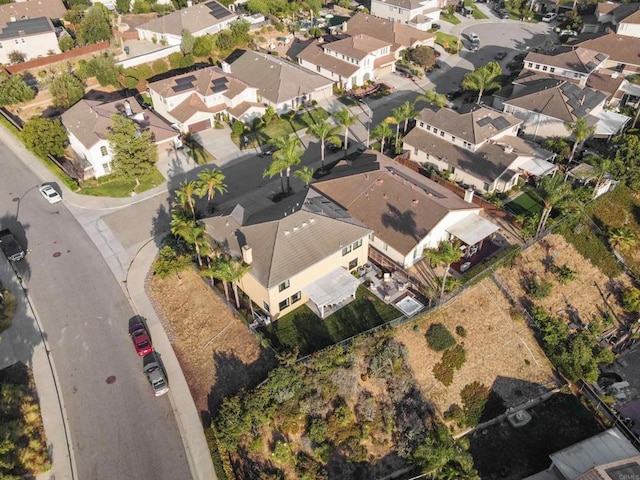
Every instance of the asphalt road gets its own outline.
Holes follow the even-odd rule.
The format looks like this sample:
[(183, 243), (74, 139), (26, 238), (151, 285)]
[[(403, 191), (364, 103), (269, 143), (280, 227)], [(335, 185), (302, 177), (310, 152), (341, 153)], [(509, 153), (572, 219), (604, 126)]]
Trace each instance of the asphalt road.
[(49, 205), (37, 190), (38, 179), (5, 145), (0, 144), (2, 171), (0, 178), (0, 219), (3, 227), (10, 227), (22, 243), (28, 247), (28, 256), (16, 265), (30, 294), (50, 347), (67, 411), (77, 469), (77, 479), (183, 480), (191, 477), (182, 442), (168, 396), (155, 398), (142, 371), (142, 360), (135, 353), (127, 334), (129, 321), (134, 315), (127, 299), (100, 252), (64, 204)]

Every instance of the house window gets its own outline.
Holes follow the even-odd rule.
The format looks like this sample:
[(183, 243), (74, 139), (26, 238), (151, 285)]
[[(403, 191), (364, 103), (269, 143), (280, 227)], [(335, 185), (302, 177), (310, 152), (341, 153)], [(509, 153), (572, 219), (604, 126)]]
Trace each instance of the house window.
[(486, 183), (483, 184), (483, 189), (488, 192), (490, 187), (489, 183), (484, 182)]
[(287, 298), (280, 302), (279, 303), (279, 311), (281, 311), (285, 309), (290, 306), (290, 302), (289, 298)]
[(420, 121), (419, 124), (420, 127), (423, 128), (424, 128), (424, 122)]
[(358, 259), (356, 258), (349, 262), (348, 270), (350, 270), (350, 271), (354, 269), (358, 266)]
[(454, 143), (456, 142), (456, 137), (454, 136), (451, 137), (451, 142)]
[(291, 304), (293, 304), (301, 300), (301, 293), (299, 290), (298, 292), (291, 296)]
[(111, 168), (110, 163), (107, 162), (102, 165), (103, 168), (105, 173), (111, 173)]
[(384, 241), (382, 247), (383, 251), (387, 251), (388, 249), (388, 244), (385, 242)]
[(280, 286), (277, 287), (279, 288), (279, 292), (281, 292), (286, 289), (290, 287), (290, 282), (291, 281), (287, 280), (278, 285)]
[(538, 64), (536, 64), (535, 67), (536, 70), (539, 70), (540, 69), (540, 65)]
[(23, 43), (25, 43), (25, 39), (23, 39), (25, 38), (21, 39), (21, 43), (25, 44)]
[(369, 234), (369, 241), (372, 242), (374, 241), (375, 237), (374, 233), (373, 232)]
[(362, 239), (360, 239), (353, 243), (353, 248), (354, 250), (362, 246)]
[(450, 170), (451, 174), (454, 174), (455, 172), (455, 168), (454, 166), (450, 166)]
[(17, 39), (13, 40), (15, 41), (15, 44), (19, 44), (19, 40)]
[(342, 255), (344, 256), (351, 252), (352, 250), (352, 245), (348, 245), (342, 249)]
[(528, 62), (528, 68), (532, 68), (533, 66), (532, 62)]
[(433, 133), (436, 134), (438, 133), (438, 129), (434, 127), (433, 129)]
[(414, 155), (418, 155), (418, 148), (416, 147), (414, 147)]
[(100, 151), (103, 157), (108, 155), (107, 147), (106, 146), (102, 146), (100, 147)]
[(542, 70), (546, 72), (548, 69), (549, 68), (545, 65), (546, 66), (543, 66)]
[(550, 67), (550, 73), (554, 73), (555, 71), (555, 67)]
[(443, 137), (445, 136), (445, 132), (441, 130), (440, 132), (440, 136)]
[(270, 308), (268, 303), (265, 301), (263, 301), (263, 309), (268, 313), (270, 312)]
[(320, 66), (316, 66), (317, 72), (319, 73), (321, 72), (321, 68)]
[(427, 131), (431, 131), (431, 126), (429, 125), (427, 125), (426, 128)]

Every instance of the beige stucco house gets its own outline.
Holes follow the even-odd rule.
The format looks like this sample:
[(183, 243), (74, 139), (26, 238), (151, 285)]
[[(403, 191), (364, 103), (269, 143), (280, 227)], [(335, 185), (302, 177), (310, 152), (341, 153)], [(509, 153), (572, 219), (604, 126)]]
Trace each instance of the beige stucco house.
[(446, 0), (371, 0), (371, 14), (386, 19), (396, 22), (406, 24), (414, 28), (425, 31), (430, 29), (433, 23), (439, 20), (441, 11), (447, 4)]
[(55, 29), (50, 19), (45, 17), (39, 17), (13, 21), (10, 21), (1, 27), (0, 34), (0, 63), (5, 64), (11, 64), (9, 53), (16, 51), (24, 54), (26, 60), (30, 60), (39, 57), (60, 53)]

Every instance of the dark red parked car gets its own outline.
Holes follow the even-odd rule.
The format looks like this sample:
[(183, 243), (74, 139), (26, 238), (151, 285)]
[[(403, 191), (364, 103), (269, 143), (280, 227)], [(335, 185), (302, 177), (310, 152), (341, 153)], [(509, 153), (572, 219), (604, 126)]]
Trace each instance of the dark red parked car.
[(138, 323), (131, 326), (129, 330), (129, 334), (134, 344), (136, 351), (139, 356), (144, 356), (150, 354), (153, 350), (153, 348), (147, 331), (145, 326), (141, 323)]

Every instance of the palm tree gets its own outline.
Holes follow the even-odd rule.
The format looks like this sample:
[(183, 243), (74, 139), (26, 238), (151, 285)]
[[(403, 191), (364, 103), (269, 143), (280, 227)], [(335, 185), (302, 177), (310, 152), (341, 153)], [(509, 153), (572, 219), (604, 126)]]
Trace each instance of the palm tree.
[(195, 206), (194, 197), (198, 195), (199, 187), (198, 183), (194, 181), (188, 181), (186, 180), (181, 183), (180, 188), (175, 191), (176, 196), (180, 205), (184, 206), (188, 205), (191, 211), (192, 216), (195, 221)]
[(596, 175), (596, 183), (593, 194), (593, 198), (595, 198), (605, 176), (609, 173), (612, 168), (612, 163), (610, 159), (599, 157), (593, 163), (594, 172)]
[(445, 95), (439, 94), (433, 90), (430, 90), (416, 97), (416, 102), (422, 100), (435, 105), (439, 107), (443, 107), (447, 105), (448, 101)]
[[(292, 137), (285, 136), (271, 139), (269, 143), (279, 149), (273, 153), (273, 160), (272, 164), (277, 164), (273, 167), (282, 175), (281, 171), (286, 171), (287, 185), (287, 192), (291, 191), (290, 184), (290, 179), (291, 167), (300, 164), (303, 152), (300, 148), (302, 145), (298, 137)], [(271, 164), (265, 171), (265, 175), (270, 168)], [(272, 177), (274, 174), (268, 174)]]
[(306, 187), (309, 187), (310, 184), (313, 178), (313, 176), (314, 170), (307, 166), (303, 166), (301, 169), (294, 171), (294, 175), (304, 182)]
[(198, 263), (201, 267), (202, 265), (201, 251), (204, 243), (206, 245), (205, 228), (196, 222), (175, 211), (170, 226), (172, 234), (182, 239), (189, 245), (195, 247)]
[(352, 125), (354, 125), (359, 118), (358, 115), (352, 115), (347, 107), (343, 107), (342, 109), (334, 113), (333, 116), (337, 123), (345, 128), (344, 132), (344, 150), (346, 151), (348, 148), (348, 142), (349, 130)]
[(440, 298), (444, 297), (446, 282), (448, 274), (451, 264), (459, 261), (462, 257), (462, 251), (461, 251), (458, 243), (452, 243), (443, 239), (439, 243), (437, 248), (424, 249), (424, 255), (431, 260), (443, 264), (445, 268), (442, 279)]
[(283, 161), (279, 159), (274, 157), (272, 161), (267, 168), (263, 171), (263, 177), (267, 177), (272, 178), (276, 175), (280, 175), (282, 193), (285, 194), (284, 177), (284, 172), (288, 166)]
[(391, 110), (391, 117), (394, 121), (392, 122), (396, 125), (395, 140), (395, 144), (398, 144), (400, 126), (405, 120), (405, 113), (403, 107), (403, 105), (399, 105), (399, 106)]
[(341, 142), (337, 134), (339, 127), (330, 125), (327, 121), (309, 126), (306, 133), (310, 134), (320, 140), (321, 154), (321, 166), (324, 167), (326, 141), (339, 145)]
[(635, 245), (637, 241), (637, 238), (633, 230), (628, 227), (617, 227), (619, 228), (614, 228), (609, 231), (609, 241), (612, 246), (616, 249), (621, 248), (625, 250)]
[(222, 271), (224, 276), (229, 283), (231, 283), (234, 292), (236, 308), (240, 308), (239, 298), (237, 284), (238, 281), (251, 270), (252, 266), (245, 263), (240, 259), (234, 258), (228, 258), (219, 263), (219, 267)]
[(595, 126), (589, 126), (584, 118), (579, 118), (574, 122), (569, 122), (565, 123), (565, 127), (570, 131), (572, 136), (574, 140), (574, 144), (572, 148), (570, 156), (568, 160), (568, 164), (571, 164), (578, 148), (582, 143), (582, 142), (588, 138), (593, 134), (595, 130)]
[(224, 182), (226, 176), (219, 170), (213, 168), (211, 169), (201, 171), (198, 175), (200, 188), (198, 193), (201, 198), (206, 195), (208, 201), (211, 201), (216, 191), (221, 194), (227, 192), (227, 186)]
[(569, 186), (563, 182), (561, 176), (553, 176), (555, 177), (544, 176), (536, 189), (537, 194), (540, 196), (544, 204), (536, 232), (536, 236), (541, 234), (545, 227), (552, 209), (561, 202), (566, 199), (570, 192)]
[(478, 91), (478, 98), (476, 103), (480, 104), (483, 93), (488, 90), (499, 88), (501, 85), (496, 79), (500, 76), (495, 74), (497, 73), (491, 69), (481, 67), (465, 75), (461, 83), (461, 87), (466, 90)]
[(373, 137), (379, 139), (381, 143), (380, 148), (380, 152), (384, 153), (385, 140), (393, 136), (393, 132), (388, 123), (382, 122), (375, 127), (371, 133)]
[(408, 127), (408, 121), (415, 118), (419, 113), (415, 107), (415, 102), (406, 101), (398, 107), (399, 111), (404, 122), (403, 132), (405, 135)]

